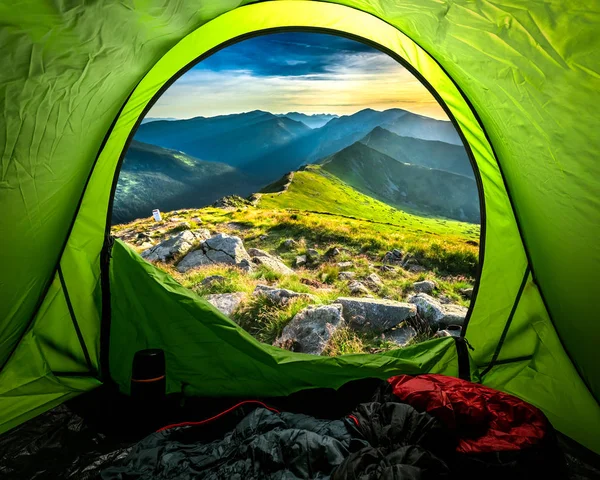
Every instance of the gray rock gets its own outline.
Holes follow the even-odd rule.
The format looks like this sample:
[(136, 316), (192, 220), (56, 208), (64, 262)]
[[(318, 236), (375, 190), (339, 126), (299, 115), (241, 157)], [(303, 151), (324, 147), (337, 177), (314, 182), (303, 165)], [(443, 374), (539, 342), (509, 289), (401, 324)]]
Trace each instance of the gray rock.
[(250, 260), (246, 259), (242, 259), (236, 266), (243, 271), (247, 273), (250, 273), (254, 271), (254, 267)]
[(338, 274), (338, 279), (341, 280), (351, 280), (355, 278), (356, 277), (356, 273), (355, 272), (347, 271), (343, 271)]
[(425, 280), (413, 283), (413, 288), (416, 292), (427, 293), (431, 293), (437, 286), (437, 285), (434, 281), (428, 280)]
[(385, 339), (396, 344), (401, 347), (406, 346), (417, 334), (416, 330), (410, 326), (402, 326), (404, 327), (397, 328), (385, 333)]
[(394, 264), (398, 265), (402, 264), (402, 260), (404, 255), (404, 253), (397, 249), (387, 252), (384, 256), (382, 262), (385, 264)]
[(340, 249), (336, 247), (331, 247), (325, 254), (325, 256), (328, 258), (333, 258), (340, 255), (341, 253)]
[(427, 271), (428, 270), (424, 267), (420, 265), (416, 264), (412, 264), (407, 267), (408, 271), (414, 273), (422, 273)]
[(146, 241), (141, 244), (140, 247), (146, 250), (152, 248), (154, 246), (152, 242)]
[(342, 297), (335, 301), (343, 305), (343, 317), (350, 326), (356, 330), (382, 332), (391, 329), (407, 319), (416, 316), (417, 312), (417, 307), (412, 304), (380, 299), (362, 299)]
[(295, 262), (295, 266), (297, 267), (301, 267), (306, 265), (307, 261), (307, 256), (305, 255), (300, 255), (296, 257)]
[[(177, 266), (178, 271), (184, 273), (190, 269), (203, 265), (223, 263), (237, 266), (247, 271), (252, 271), (252, 265), (250, 261), (250, 257), (244, 248), (242, 240), (238, 237), (232, 236), (225, 234), (219, 234), (204, 240), (201, 244), (201, 248), (185, 256)], [(204, 233), (207, 229), (203, 229), (199, 231)]]
[(337, 267), (343, 269), (347, 268), (351, 268), (354, 266), (353, 262), (349, 261), (344, 261), (346, 262), (340, 262), (336, 264)]
[(382, 272), (395, 272), (396, 270), (396, 268), (390, 265), (381, 265), (378, 269)]
[(293, 239), (286, 239), (283, 243), (284, 248), (289, 249), (291, 250), (297, 246), (297, 242)]
[(349, 290), (352, 295), (370, 295), (370, 291), (367, 288), (362, 282), (356, 281), (351, 281), (348, 285)]
[(313, 263), (317, 263), (320, 259), (320, 255), (318, 251), (314, 249), (308, 249), (306, 252), (306, 257), (308, 262)]
[(235, 293), (218, 294), (214, 294), (205, 296), (204, 298), (222, 313), (228, 316), (231, 316), (243, 301), (247, 295), (242, 292), (233, 292)]
[(250, 257), (244, 247), (242, 240), (236, 236), (231, 236), (221, 233), (205, 240), (202, 244), (202, 248), (209, 259), (214, 263), (236, 264), (240, 263), (242, 259), (250, 260)]
[(190, 219), (192, 220), (190, 221), (192, 221), (197, 224), (199, 225), (204, 223), (203, 222), (201, 218), (199, 217), (194, 217)]
[(434, 336), (434, 338), (453, 336), (454, 337), (459, 337), (461, 333), (462, 327), (460, 326), (449, 326), (448, 328), (441, 330), (438, 331)]
[(440, 326), (453, 325), (463, 325), (467, 312), (467, 308), (458, 305), (450, 304), (444, 305), (432, 297), (424, 293), (420, 293), (409, 298), (409, 302), (416, 305), (420, 316), (426, 320), (432, 326), (436, 328)]
[(255, 256), (252, 260), (254, 264), (262, 265), (277, 273), (284, 275), (291, 275), (295, 273), (294, 271), (277, 258), (272, 256)]
[(369, 275), (368, 275), (364, 281), (367, 286), (373, 290), (378, 290), (384, 286), (383, 282), (377, 274), (373, 273)]
[(459, 290), (459, 293), (464, 297), (470, 299), (472, 298), (473, 291), (473, 287), (468, 287), (470, 288), (464, 288)]
[(252, 295), (263, 295), (276, 304), (283, 305), (287, 304), (291, 300), (297, 298), (303, 298), (312, 301), (317, 301), (318, 299), (313, 295), (306, 293), (301, 293), (281, 288), (264, 285), (257, 285)]
[(201, 283), (202, 286), (207, 288), (211, 287), (216, 284), (220, 283), (224, 283), (226, 280), (226, 278), (220, 275), (211, 275), (202, 280)]
[(189, 253), (177, 264), (177, 269), (180, 273), (184, 273), (193, 268), (194, 268), (206, 265), (212, 265), (213, 263), (206, 255), (202, 249), (200, 249)]
[(254, 258), (255, 257), (273, 257), (272, 255), (265, 251), (257, 248), (249, 248), (247, 251), (250, 257)]
[(160, 261), (164, 262), (171, 259), (176, 255), (184, 254), (189, 251), (192, 247), (199, 239), (191, 230), (184, 230), (186, 231), (179, 232), (168, 239), (142, 252), (141, 256), (150, 261)]
[(192, 230), (192, 232), (197, 239), (201, 240), (205, 240), (211, 238), (211, 234), (209, 230), (205, 228), (201, 229), (196, 229)]
[(341, 314), (342, 306), (338, 304), (332, 304), (324, 306), (308, 307), (297, 314), (286, 326), (283, 330), (282, 334), (274, 343), (274, 345), (297, 352), (315, 355), (320, 355), (325, 349), (334, 333), (339, 329), (343, 327), (345, 323)]

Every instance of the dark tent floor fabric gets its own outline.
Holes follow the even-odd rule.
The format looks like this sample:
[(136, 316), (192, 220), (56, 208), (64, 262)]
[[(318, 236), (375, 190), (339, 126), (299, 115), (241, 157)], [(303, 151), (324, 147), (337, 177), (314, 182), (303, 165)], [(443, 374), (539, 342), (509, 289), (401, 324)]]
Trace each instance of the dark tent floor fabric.
[[(174, 398), (163, 409), (151, 412), (140, 408), (132, 400), (104, 387), (66, 403), (0, 436), (0, 477), (4, 479), (48, 479), (187, 478), (184, 474), (153, 476), (136, 476), (133, 467), (137, 464), (146, 468), (170, 452), (189, 466), (191, 458), (198, 460), (197, 453), (203, 451), (208, 459), (212, 448), (222, 456), (227, 439), (236, 446), (227, 465), (241, 467), (239, 478), (330, 478), (334, 479), (409, 478), (530, 478), (600, 478), (600, 467), (595, 456), (567, 439), (560, 442), (565, 454), (559, 452), (555, 441), (541, 449), (518, 452), (483, 453), (476, 455), (456, 455), (456, 447), (459, 442), (455, 432), (442, 421), (401, 402), (393, 393), (393, 386), (376, 378), (347, 383), (337, 391), (326, 389), (307, 390), (284, 398), (262, 399), (279, 411), (270, 411), (258, 405), (244, 405), (210, 423), (197, 426), (169, 428), (160, 432), (154, 431), (170, 423), (204, 420), (238, 403), (240, 399), (193, 399), (183, 402)], [(272, 470), (276, 471), (278, 454), (281, 462), (280, 476), (250, 475), (243, 468), (248, 465), (247, 451), (239, 448), (245, 440), (254, 441), (253, 459), (257, 462), (262, 451)], [(237, 478), (230, 471), (217, 469), (214, 476), (196, 474), (188, 478)], [(275, 444), (289, 446), (287, 454), (280, 448), (274, 456), (270, 450)], [(161, 454), (152, 456), (149, 452), (160, 444)], [(311, 452), (313, 464), (304, 459), (307, 452)], [(236, 451), (245, 459), (235, 463)], [(313, 469), (307, 476), (306, 465), (312, 465)], [(304, 457), (295, 464), (290, 458)], [(303, 448), (312, 441), (315, 448)], [(563, 475), (559, 474), (561, 465), (566, 468)]]

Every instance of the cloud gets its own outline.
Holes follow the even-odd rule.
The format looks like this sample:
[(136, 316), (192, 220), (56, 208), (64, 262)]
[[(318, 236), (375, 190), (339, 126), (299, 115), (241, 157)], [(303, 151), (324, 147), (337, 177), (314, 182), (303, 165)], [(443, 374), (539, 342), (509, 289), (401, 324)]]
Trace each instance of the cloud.
[(205, 59), (175, 82), (155, 104), (148, 116), (186, 118), (197, 116), (210, 116), (259, 109), (279, 113), (298, 111), (309, 113), (326, 112), (348, 115), (364, 108), (403, 108), (438, 118), (446, 118), (441, 108), (421, 83), (409, 72), (389, 56), (361, 43), (332, 35), (303, 33), (279, 33), (253, 38), (226, 48)]

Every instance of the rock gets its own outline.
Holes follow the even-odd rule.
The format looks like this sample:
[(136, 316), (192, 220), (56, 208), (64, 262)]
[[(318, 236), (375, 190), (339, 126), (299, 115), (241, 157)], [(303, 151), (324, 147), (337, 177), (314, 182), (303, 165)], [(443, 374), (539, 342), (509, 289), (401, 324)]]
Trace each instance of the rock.
[(320, 259), (320, 255), (318, 251), (314, 249), (308, 249), (306, 252), (306, 257), (308, 262), (311, 263), (315, 263), (319, 261)]
[(273, 257), (272, 255), (265, 251), (257, 248), (249, 248), (247, 251), (251, 258), (252, 257)]
[(287, 239), (282, 243), (283, 247), (290, 250), (296, 247), (297, 246), (297, 242), (293, 239)]
[(395, 272), (396, 270), (396, 268), (390, 265), (381, 265), (378, 269), (382, 272)]
[(342, 313), (344, 318), (349, 325), (356, 330), (372, 332), (382, 332), (391, 329), (407, 319), (416, 316), (417, 312), (417, 307), (413, 304), (397, 302), (390, 300), (340, 297), (335, 302), (342, 304), (343, 308)]
[(325, 256), (328, 258), (333, 258), (340, 255), (341, 253), (341, 251), (336, 247), (332, 247), (326, 251)]
[(387, 252), (384, 256), (382, 262), (385, 264), (394, 264), (398, 265), (402, 264), (402, 260), (404, 255), (404, 253), (397, 249)]
[(410, 326), (402, 326), (404, 327), (397, 328), (385, 333), (385, 339), (396, 344), (401, 347), (406, 346), (417, 334), (416, 330)]
[(171, 222), (184, 222), (184, 219), (181, 217), (173, 216), (168, 219)]
[(283, 330), (282, 334), (274, 343), (274, 345), (297, 352), (315, 355), (320, 355), (326, 348), (333, 334), (345, 324), (344, 320), (341, 314), (342, 306), (337, 304), (323, 306), (309, 307), (299, 312), (286, 326)]
[(253, 272), (254, 268), (253, 264), (250, 261), (246, 259), (242, 259), (236, 266), (246, 273), (249, 273)]
[(153, 243), (146, 241), (148, 242), (143, 242), (140, 246), (142, 249), (147, 250), (153, 247), (154, 245)]
[(249, 260), (251, 259), (244, 247), (242, 240), (236, 236), (230, 236), (224, 233), (220, 233), (206, 240), (202, 243), (202, 247), (207, 257), (214, 263), (238, 264), (244, 259)]
[(199, 239), (194, 232), (187, 230), (178, 233), (172, 236), (168, 239), (155, 246), (143, 251), (141, 254), (142, 257), (150, 261), (160, 261), (164, 262), (171, 259), (176, 255), (183, 254), (189, 251), (192, 247)]
[(189, 253), (177, 264), (177, 269), (180, 273), (184, 273), (193, 268), (205, 265), (210, 265), (214, 263), (207, 257), (202, 249), (200, 249)]
[(449, 304), (453, 302), (453, 300), (449, 297), (446, 295), (439, 295), (437, 298), (438, 301), (443, 304)]
[(268, 237), (268, 235), (264, 234), (262, 236), (261, 234), (258, 238), (261, 240), (266, 240)]
[(317, 301), (318, 299), (313, 295), (306, 293), (301, 293), (281, 288), (264, 285), (257, 285), (252, 295), (263, 295), (276, 304), (283, 305), (287, 303), (292, 299), (297, 298), (303, 298), (312, 301)]
[(197, 224), (199, 225), (203, 224), (203, 222), (201, 218), (199, 217), (195, 217), (191, 218), (191, 220), (192, 221)]
[(224, 283), (226, 280), (226, 278), (220, 275), (211, 275), (202, 280), (200, 284), (204, 287), (209, 288), (219, 283)]
[(208, 239), (212, 236), (209, 230), (204, 228), (205, 229), (196, 229), (192, 230), (192, 232), (197, 239), (204, 240)]
[(413, 264), (408, 266), (408, 271), (414, 273), (422, 273), (427, 271), (428, 270), (424, 267), (420, 265), (417, 264)]
[(305, 255), (299, 255), (301, 256), (297, 256), (295, 260), (295, 266), (297, 267), (301, 267), (306, 265), (307, 261), (307, 256)]
[(453, 325), (463, 325), (467, 312), (467, 308), (458, 305), (450, 304), (446, 305), (442, 304), (432, 297), (424, 293), (419, 293), (409, 298), (409, 302), (416, 305), (420, 316), (427, 320), (430, 325), (436, 328), (440, 326)]
[(252, 203), (248, 200), (241, 197), (237, 195), (229, 195), (231, 196), (226, 196), (219, 199), (212, 204), (213, 207), (218, 208), (228, 209), (241, 208), (245, 207), (252, 206)]
[(370, 295), (370, 291), (367, 288), (362, 282), (356, 281), (351, 281), (348, 285), (349, 290), (352, 295)]
[(350, 268), (354, 267), (354, 266), (353, 262), (349, 261), (344, 261), (346, 262), (340, 262), (336, 264), (337, 267), (341, 269)]
[(233, 292), (235, 293), (218, 294), (206, 295), (204, 298), (222, 313), (228, 316), (231, 316), (235, 310), (239, 307), (240, 303), (245, 299), (246, 295), (244, 292)]
[(459, 293), (464, 297), (470, 299), (472, 298), (473, 291), (473, 287), (468, 287), (470, 288), (464, 288), (459, 290)]
[(341, 280), (351, 280), (355, 278), (356, 274), (355, 272), (347, 271), (343, 271), (338, 274), (338, 279)]
[(373, 273), (369, 275), (368, 275), (364, 281), (367, 286), (373, 290), (378, 290), (384, 286), (383, 282), (377, 274)]
[(434, 338), (453, 336), (454, 337), (459, 337), (461, 333), (462, 327), (457, 325), (453, 325), (443, 330), (439, 330), (439, 331), (435, 333)]
[(432, 292), (437, 286), (437, 285), (434, 281), (428, 280), (424, 280), (417, 282), (413, 283), (413, 289), (417, 292), (427, 293), (428, 294)]
[(137, 234), (136, 239), (139, 240), (149, 240), (150, 238), (150, 236), (144, 232), (141, 232)]
[(272, 256), (255, 256), (252, 260), (255, 264), (264, 266), (268, 268), (274, 272), (284, 275), (291, 275), (295, 273), (293, 270), (286, 265), (280, 260)]
[(251, 271), (253, 267), (250, 258), (243, 245), (242, 241), (239, 237), (231, 236), (224, 234), (218, 234), (207, 239), (202, 242), (199, 249), (186, 255), (178, 264), (177, 269), (179, 272), (184, 273), (190, 269), (203, 265), (223, 263), (237, 266), (247, 271)]

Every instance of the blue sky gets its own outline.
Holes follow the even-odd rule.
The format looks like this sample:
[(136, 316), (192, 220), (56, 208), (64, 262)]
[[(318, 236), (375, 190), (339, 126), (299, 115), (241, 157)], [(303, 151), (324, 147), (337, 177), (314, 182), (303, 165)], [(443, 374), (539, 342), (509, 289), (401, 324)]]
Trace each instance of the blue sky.
[(359, 42), (332, 35), (308, 33), (276, 33), (249, 39), (226, 48), (199, 63), (174, 83), (157, 102), (149, 113), (149, 117), (188, 118), (196, 116), (212, 116), (260, 109), (278, 113), (290, 112), (350, 114), (365, 108), (381, 110), (389, 108), (402, 108), (437, 118), (447, 118), (435, 100), (414, 76), (389, 56)]

